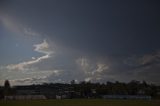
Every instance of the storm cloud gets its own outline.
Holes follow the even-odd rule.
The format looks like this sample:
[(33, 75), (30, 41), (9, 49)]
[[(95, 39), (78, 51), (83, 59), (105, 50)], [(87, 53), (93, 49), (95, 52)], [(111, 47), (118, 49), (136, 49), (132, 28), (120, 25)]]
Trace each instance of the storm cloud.
[[(124, 0), (120, 1), (92, 0), (36, 0), (29, 0), (26, 1), (22, 0), (16, 0), (12, 1), (8, 0), (1, 0), (0, 7), (0, 28), (3, 36), (11, 36), (17, 39), (27, 39), (26, 43), (25, 45), (33, 43), (30, 47), (34, 45), (35, 49), (29, 51), (31, 52), (25, 59), (30, 56), (33, 60), (24, 63), (32, 62), (36, 62), (36, 64), (32, 65), (32, 71), (36, 72), (41, 71), (52, 71), (53, 73), (44, 78), (46, 78), (48, 82), (68, 82), (74, 79), (80, 81), (87, 80), (85, 81), (103, 82), (121, 80), (119, 81), (141, 80), (145, 80), (151, 83), (155, 83), (159, 84), (160, 80), (158, 77), (160, 66), (159, 54), (160, 48), (160, 35), (160, 21), (159, 6), (160, 2), (157, 0), (152, 1), (148, 0), (144, 0), (138, 1), (139, 0), (130, 1)], [(4, 72), (4, 67), (19, 63), (14, 63), (8, 62), (8, 64), (0, 64), (1, 68), (0, 72), (6, 75), (0, 78), (3, 80), (11, 75)], [(27, 79), (35, 78), (32, 74), (30, 77), (26, 76)], [(32, 53), (38, 52), (46, 55), (35, 54)], [(13, 35), (6, 33), (8, 32), (13, 33)], [(0, 46), (1, 48), (5, 48), (5, 46)], [(38, 55), (40, 58), (34, 58)], [(7, 53), (6, 49), (2, 49)], [(10, 78), (16, 81), (17, 79)], [(47, 49), (49, 45), (50, 49)], [(22, 60), (22, 62), (27, 60)]]

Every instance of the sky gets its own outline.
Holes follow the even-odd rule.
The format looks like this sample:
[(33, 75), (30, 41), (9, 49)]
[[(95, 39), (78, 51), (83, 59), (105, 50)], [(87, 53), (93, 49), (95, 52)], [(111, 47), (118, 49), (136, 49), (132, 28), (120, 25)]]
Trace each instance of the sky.
[(75, 80), (76, 82), (87, 81), (104, 83), (108, 81), (114, 81), (129, 82), (132, 80), (146, 81), (146, 82), (160, 85), (160, 11), (160, 0), (0, 0), (0, 85), (4, 85), (4, 80), (8, 79), (12, 85), (23, 85), (49, 83), (68, 83), (72, 80)]

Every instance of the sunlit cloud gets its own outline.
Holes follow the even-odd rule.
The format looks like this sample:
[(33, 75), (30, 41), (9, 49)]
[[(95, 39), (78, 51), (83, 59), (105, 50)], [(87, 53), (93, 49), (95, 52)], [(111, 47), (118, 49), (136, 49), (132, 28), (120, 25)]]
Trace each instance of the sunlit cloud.
[(77, 65), (87, 74), (91, 69), (89, 68), (91, 68), (89, 62), (87, 58), (78, 58), (76, 61)]
[(40, 53), (43, 53), (49, 56), (53, 53), (52, 49), (51, 51), (48, 43), (46, 40), (42, 40), (44, 41), (40, 44), (38, 44), (34, 45), (35, 49), (34, 50)]
[(97, 66), (97, 70), (96, 68), (95, 72), (102, 72), (108, 69), (110, 69), (108, 68), (110, 67), (105, 64), (98, 63)]
[(50, 50), (49, 45), (45, 39), (42, 43), (34, 45), (35, 48), (34, 51), (45, 54), (45, 55), (42, 56), (37, 58), (33, 57), (35, 58), (32, 57), (32, 60), (23, 62), (16, 64), (11, 64), (6, 66), (7, 69), (10, 70), (23, 70), (21, 71), (26, 70), (28, 70), (28, 66), (38, 63), (42, 61), (51, 57), (51, 55), (53, 52), (54, 51)]
[(10, 80), (10, 83), (13, 85), (21, 85), (26, 84), (24, 85), (29, 85), (35, 83), (33, 84), (38, 84), (48, 82), (47, 77), (48, 76), (42, 76), (40, 77), (34, 77), (30, 78), (29, 76), (29, 78), (15, 79)]
[(90, 77), (86, 78), (85, 77), (84, 81), (87, 82), (91, 81), (93, 79)]
[(109, 70), (109, 65), (105, 64), (107, 63), (101, 63), (96, 61), (92, 61), (91, 63), (91, 60), (86, 58), (78, 58), (76, 61), (76, 62), (78, 66), (84, 73), (86, 78), (83, 80), (87, 81), (100, 80), (104, 73), (105, 72)]

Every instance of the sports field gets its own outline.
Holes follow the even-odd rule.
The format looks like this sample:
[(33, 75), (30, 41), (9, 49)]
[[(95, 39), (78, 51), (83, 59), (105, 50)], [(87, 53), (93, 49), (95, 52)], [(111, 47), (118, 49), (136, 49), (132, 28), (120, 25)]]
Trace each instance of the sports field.
[(160, 106), (160, 100), (109, 100), (93, 99), (72, 99), (68, 100), (64, 99), (66, 100), (39, 100), (17, 101), (0, 101), (0, 106)]

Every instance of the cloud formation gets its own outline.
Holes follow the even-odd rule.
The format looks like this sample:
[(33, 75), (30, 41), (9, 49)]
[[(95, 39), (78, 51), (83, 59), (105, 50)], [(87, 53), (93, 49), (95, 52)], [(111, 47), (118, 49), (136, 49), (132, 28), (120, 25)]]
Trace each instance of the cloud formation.
[(16, 64), (11, 64), (6, 66), (7, 69), (10, 70), (22, 70), (20, 71), (28, 70), (27, 66), (28, 67), (29, 66), (40, 62), (51, 57), (51, 55), (53, 52), (54, 51), (50, 50), (49, 45), (45, 39), (42, 43), (34, 45), (35, 48), (34, 51), (45, 54), (45, 55), (42, 56), (37, 58), (37, 59), (32, 60), (24, 62), (23, 62)]
[(39, 82), (44, 83), (48, 82), (47, 77), (48, 76), (43, 76), (41, 77), (34, 77), (30, 78), (29, 76), (29, 78), (25, 78), (19, 79), (10, 80), (10, 83), (13, 85), (29, 85), (34, 83), (35, 84), (39, 84)]
[[(97, 81), (102, 82), (119, 80), (120, 81), (140, 80), (144, 80), (156, 83), (160, 82), (158, 78), (160, 66), (160, 53), (155, 51), (160, 49), (159, 47), (160, 43), (160, 36), (159, 25), (160, 13), (159, 15), (160, 1), (127, 1), (123, 2), (117, 1), (117, 2), (101, 0), (103, 1), (86, 1), (82, 0), (78, 1), (73, 0), (69, 1), (64, 0), (60, 1), (56, 0), (40, 0), (36, 1), (28, 0), (24, 1), (16, 0), (12, 1), (4, 0), (0, 0), (0, 36), (0, 42), (8, 42), (4, 45), (0, 44), (0, 52), (1, 50), (0, 58), (6, 57), (9, 58), (5, 66), (0, 67), (0, 78), (4, 79), (10, 77), (12, 80), (17, 74), (20, 76), (26, 75), (25, 78), (29, 78), (25, 82), (41, 76), (34, 76), (40, 71), (51, 75), (47, 76), (48, 81), (54, 82), (59, 81), (68, 82), (74, 79), (78, 81), (86, 80), (87, 81)], [(20, 52), (25, 55), (20, 56), (16, 55), (18, 58), (23, 59), (20, 62), (15, 59), (9, 60), (11, 58), (12, 50)], [(17, 40), (9, 42), (8, 38), (20, 39), (21, 44)], [(31, 48), (29, 45), (33, 45), (34, 50), (29, 51), (25, 47)], [(12, 45), (19, 44), (16, 48), (7, 46), (8, 44)], [(44, 42), (39, 44), (35, 43), (37, 39)], [(24, 42), (25, 48), (19, 49)], [(31, 41), (26, 40), (26, 36), (32, 39)], [(56, 48), (52, 47), (55, 43)], [(4, 59), (0, 61), (5, 61), (8, 59)], [(19, 64), (10, 64), (15, 62)], [(21, 75), (17, 73), (22, 71)], [(30, 73), (30, 77), (26, 76)], [(10, 50), (6, 50), (7, 47)], [(31, 60), (25, 60), (29, 58)], [(26, 42), (22, 41), (25, 39)], [(16, 74), (12, 72), (16, 72)]]
[(109, 70), (109, 65), (105, 64), (107, 63), (102, 63), (95, 60), (94, 60), (92, 63), (90, 59), (84, 58), (78, 58), (76, 61), (76, 62), (80, 69), (84, 72), (85, 76), (85, 79), (83, 80), (88, 81), (97, 81), (101, 80), (102, 77), (105, 72)]
[(124, 60), (124, 63), (130, 66), (132, 66), (136, 68), (139, 68), (149, 66), (155, 64), (159, 64), (160, 62), (160, 53), (158, 50), (157, 52), (153, 52), (153, 53), (146, 54), (139, 56), (131, 56)]

